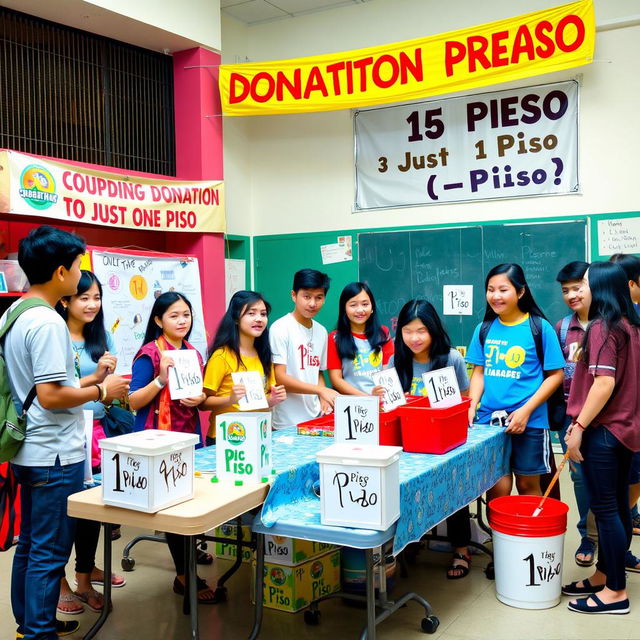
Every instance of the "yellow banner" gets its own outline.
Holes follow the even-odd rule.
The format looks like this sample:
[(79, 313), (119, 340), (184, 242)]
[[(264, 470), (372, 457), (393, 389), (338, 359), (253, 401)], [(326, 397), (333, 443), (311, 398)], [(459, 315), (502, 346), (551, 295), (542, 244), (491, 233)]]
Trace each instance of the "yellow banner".
[(185, 181), (144, 178), (88, 169), (60, 162), (47, 160), (13, 151), (0, 150), (0, 211), (11, 214), (49, 218), (62, 222), (159, 231), (224, 233), (226, 229), (223, 181)]
[(595, 20), (593, 0), (583, 0), (562, 6), (457, 31), (399, 43), (327, 55), (269, 62), (220, 66), (220, 90), (224, 115), (262, 115), (334, 110), (405, 101), (496, 84), (579, 66), (592, 62), (595, 40)]

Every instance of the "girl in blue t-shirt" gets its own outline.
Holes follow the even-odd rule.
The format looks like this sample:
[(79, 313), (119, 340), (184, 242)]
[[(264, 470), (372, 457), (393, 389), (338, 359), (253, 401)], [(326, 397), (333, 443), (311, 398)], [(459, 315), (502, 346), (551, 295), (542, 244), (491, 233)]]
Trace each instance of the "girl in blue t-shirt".
[[(512, 437), (511, 469), (515, 476), (518, 493), (526, 495), (540, 495), (540, 475), (549, 472), (550, 444), (546, 401), (562, 382), (564, 358), (555, 332), (534, 300), (521, 267), (516, 263), (499, 264), (490, 270), (485, 281), (487, 303), (483, 322), (476, 327), (467, 355), (467, 360), (474, 365), (469, 392), (471, 399), (468, 421), (486, 424), (497, 421), (506, 426), (506, 430)], [(511, 494), (512, 474), (504, 476), (487, 494), (488, 499)], [(540, 334), (537, 343), (534, 337), (534, 330)]]
[[(452, 365), (455, 370), (460, 392), (466, 396), (469, 385), (465, 362), (461, 354), (451, 346), (451, 341), (436, 310), (430, 302), (418, 299), (407, 302), (402, 308), (398, 316), (395, 341), (395, 353), (391, 360), (390, 365), (395, 367), (404, 391), (413, 395), (427, 395), (422, 377), (423, 373)], [(453, 549), (452, 565), (447, 569), (447, 579), (460, 579), (468, 575), (471, 561), (471, 557), (468, 552), (468, 545), (471, 539), (470, 519), (469, 508), (466, 506), (447, 518), (447, 533)]]

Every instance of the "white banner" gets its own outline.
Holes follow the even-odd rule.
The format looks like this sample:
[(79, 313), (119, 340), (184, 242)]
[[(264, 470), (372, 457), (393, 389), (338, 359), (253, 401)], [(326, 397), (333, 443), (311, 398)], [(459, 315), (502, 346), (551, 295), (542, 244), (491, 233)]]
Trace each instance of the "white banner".
[(92, 251), (92, 267), (103, 288), (103, 305), (106, 329), (113, 339), (118, 358), (117, 373), (129, 374), (134, 356), (142, 345), (151, 310), (157, 296), (168, 291), (175, 291), (184, 294), (193, 307), (193, 328), (188, 341), (206, 358), (206, 337), (203, 318), (200, 278), (197, 259), (191, 257), (163, 256)]
[(356, 189), (355, 210), (542, 195), (575, 193), (579, 191), (578, 172), (578, 82), (558, 83), (412, 104), (358, 111), (354, 113), (356, 145)]

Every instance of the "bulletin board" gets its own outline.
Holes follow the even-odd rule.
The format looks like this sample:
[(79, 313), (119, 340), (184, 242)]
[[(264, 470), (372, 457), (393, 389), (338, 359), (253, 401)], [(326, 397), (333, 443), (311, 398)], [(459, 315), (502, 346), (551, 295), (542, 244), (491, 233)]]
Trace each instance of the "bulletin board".
[(103, 286), (103, 306), (106, 329), (114, 343), (118, 358), (117, 373), (129, 374), (134, 356), (142, 345), (151, 309), (157, 297), (166, 291), (175, 291), (184, 294), (193, 307), (193, 326), (189, 341), (206, 360), (206, 342), (198, 261), (195, 257), (141, 251), (117, 250), (89, 247), (91, 258), (91, 268)]

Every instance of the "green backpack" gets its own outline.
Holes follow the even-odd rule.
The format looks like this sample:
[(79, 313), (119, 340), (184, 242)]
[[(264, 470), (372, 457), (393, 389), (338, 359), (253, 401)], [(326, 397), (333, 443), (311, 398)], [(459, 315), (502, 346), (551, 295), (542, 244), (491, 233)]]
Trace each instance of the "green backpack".
[(25, 438), (26, 430), (26, 419), (27, 413), (36, 395), (36, 388), (34, 384), (24, 402), (22, 413), (19, 415), (12, 397), (7, 371), (7, 367), (3, 352), (4, 338), (19, 316), (25, 311), (34, 307), (43, 306), (52, 308), (40, 298), (28, 298), (19, 303), (9, 314), (4, 325), (0, 331), (0, 463), (11, 460), (18, 452)]

